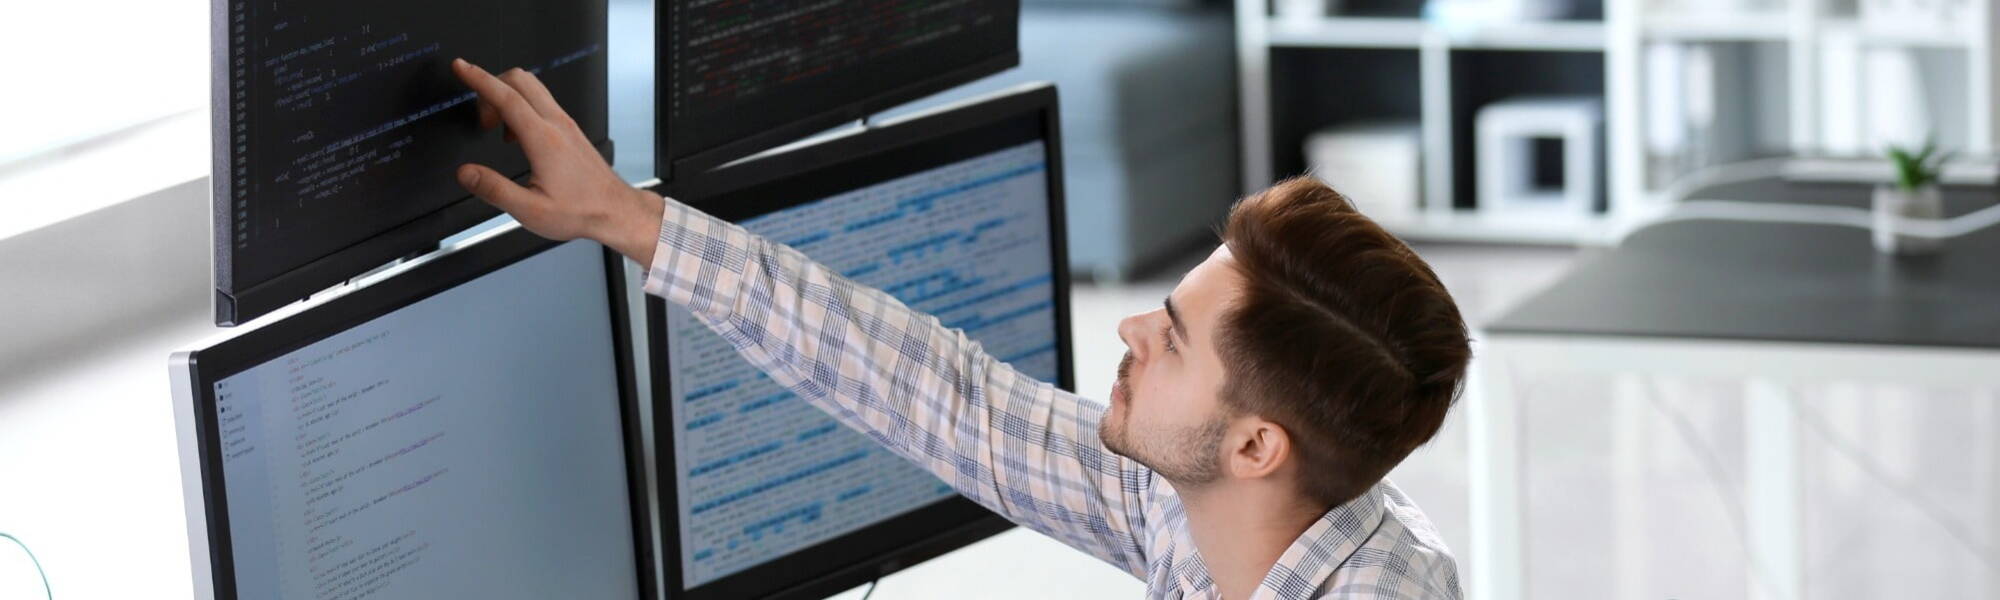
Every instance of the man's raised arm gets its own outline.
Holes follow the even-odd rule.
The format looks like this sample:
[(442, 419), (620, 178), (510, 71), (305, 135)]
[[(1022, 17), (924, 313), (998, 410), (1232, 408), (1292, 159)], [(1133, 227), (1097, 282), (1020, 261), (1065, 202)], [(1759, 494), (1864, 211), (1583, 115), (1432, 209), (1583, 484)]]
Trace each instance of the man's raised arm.
[(1138, 540), (1150, 471), (1105, 449), (1096, 434), (1100, 412), (1082, 404), (1085, 400), (1021, 373), (990, 355), (961, 331), (943, 327), (934, 316), (914, 311), (884, 292), (851, 281), (795, 250), (669, 200), (645, 290), (689, 310), (735, 347), (745, 359), (808, 402), (928, 470), (970, 498), (1014, 520), (1139, 574), (1144, 568)]
[(504, 123), (531, 161), (534, 182), (525, 188), (484, 166), (464, 165), (457, 175), (468, 190), (512, 215), (531, 231), (553, 239), (592, 238), (647, 266), (647, 291), (688, 309), (733, 345), (751, 363), (808, 402), (932, 472), (977, 503), (1140, 576), (1145, 573), (1143, 500), (1153, 484), (1151, 471), (1106, 449), (1097, 436), (1102, 412), (1079, 397), (1022, 374), (986, 353), (979, 344), (878, 290), (854, 283), (788, 247), (674, 201), (624, 185), (532, 74), (515, 69), (496, 77), (462, 60), (453, 69), (479, 96), (483, 124)]

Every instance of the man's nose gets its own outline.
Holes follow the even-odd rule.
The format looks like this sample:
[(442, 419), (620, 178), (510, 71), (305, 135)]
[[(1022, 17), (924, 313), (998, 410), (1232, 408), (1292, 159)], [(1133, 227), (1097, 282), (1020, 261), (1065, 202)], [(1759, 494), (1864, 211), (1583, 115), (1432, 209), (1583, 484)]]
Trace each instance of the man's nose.
[(1118, 325), (1118, 335), (1132, 353), (1135, 360), (1142, 361), (1146, 359), (1149, 353), (1145, 340), (1147, 339), (1143, 332), (1145, 327), (1147, 313), (1137, 313), (1124, 318)]

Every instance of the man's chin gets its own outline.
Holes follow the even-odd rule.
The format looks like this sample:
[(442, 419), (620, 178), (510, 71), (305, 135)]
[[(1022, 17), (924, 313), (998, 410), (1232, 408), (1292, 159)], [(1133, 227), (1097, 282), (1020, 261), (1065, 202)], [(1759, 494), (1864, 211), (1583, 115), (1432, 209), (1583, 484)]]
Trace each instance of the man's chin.
[(1116, 416), (1116, 412), (1107, 412), (1104, 418), (1100, 423), (1098, 430), (1100, 441), (1111, 452), (1120, 456), (1127, 456), (1123, 446), (1122, 431), (1113, 420)]

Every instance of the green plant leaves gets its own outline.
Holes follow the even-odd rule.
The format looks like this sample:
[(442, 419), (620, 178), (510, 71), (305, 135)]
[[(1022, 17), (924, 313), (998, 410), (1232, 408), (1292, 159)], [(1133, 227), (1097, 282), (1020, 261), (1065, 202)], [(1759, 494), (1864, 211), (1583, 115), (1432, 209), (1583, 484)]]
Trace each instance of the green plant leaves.
[(1940, 153), (1934, 136), (1926, 139), (1924, 145), (1914, 154), (1899, 146), (1890, 145), (1886, 152), (1896, 170), (1898, 188), (1908, 191), (1914, 191), (1925, 186), (1936, 184), (1940, 179), (1942, 166), (1955, 154), (1951, 151)]

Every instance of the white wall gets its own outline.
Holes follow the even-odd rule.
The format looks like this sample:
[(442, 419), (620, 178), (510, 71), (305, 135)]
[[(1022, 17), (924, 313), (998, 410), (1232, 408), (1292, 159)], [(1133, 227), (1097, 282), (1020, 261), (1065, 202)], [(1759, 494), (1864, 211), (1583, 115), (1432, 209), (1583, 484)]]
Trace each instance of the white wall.
[[(90, 356), (93, 351), (209, 311), (209, 181), (203, 177), (0, 242), (0, 329), (0, 389)], [(62, 197), (30, 200), (62, 203)]]

